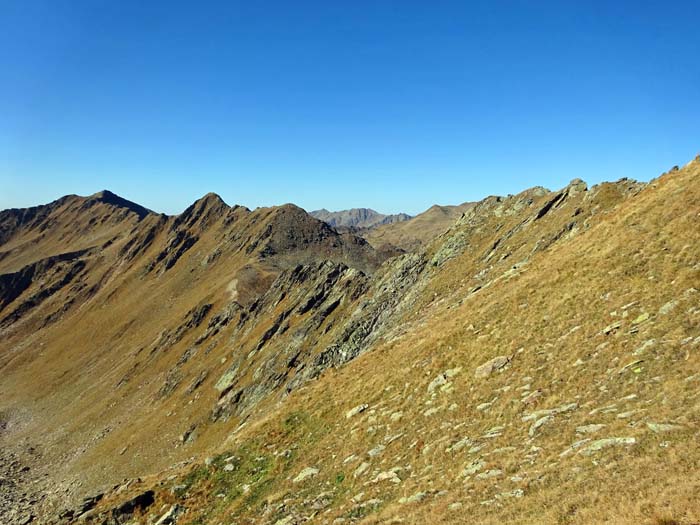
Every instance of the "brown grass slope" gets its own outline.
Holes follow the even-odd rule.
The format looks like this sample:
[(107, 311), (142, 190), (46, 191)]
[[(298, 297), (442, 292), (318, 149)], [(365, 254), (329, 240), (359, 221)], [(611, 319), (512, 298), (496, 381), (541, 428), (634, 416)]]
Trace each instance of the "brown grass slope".
[[(147, 235), (143, 229), (100, 253), (114, 264), (95, 264), (94, 278), (105, 281), (94, 296), (35, 332), (25, 328), (51, 308), (19, 318), (3, 329), (1, 410), (5, 420), (4, 444), (35, 443), (50, 467), (40, 471), (59, 490), (43, 505), (49, 522), (71, 522), (70, 514), (59, 520), (54, 512), (76, 498), (122, 479), (152, 472), (153, 476), (123, 484), (77, 520), (95, 523), (150, 523), (161, 519), (187, 523), (698, 523), (697, 498), (699, 486), (700, 276), (700, 160), (645, 185), (626, 180), (589, 188), (577, 180), (557, 193), (536, 188), (508, 198), (491, 197), (473, 206), (425, 251), (392, 259), (370, 275), (342, 264), (343, 253), (358, 254), (331, 233), (276, 234), (280, 226), (263, 212), (234, 209), (213, 214), (219, 226), (199, 227), (211, 202), (190, 217), (155, 225), (154, 239), (131, 260), (126, 255)], [(290, 258), (304, 238), (319, 255), (334, 254), (336, 261), (292, 266)], [(106, 266), (120, 269), (104, 280), (99, 271)], [(372, 257), (355, 255), (363, 265)]]

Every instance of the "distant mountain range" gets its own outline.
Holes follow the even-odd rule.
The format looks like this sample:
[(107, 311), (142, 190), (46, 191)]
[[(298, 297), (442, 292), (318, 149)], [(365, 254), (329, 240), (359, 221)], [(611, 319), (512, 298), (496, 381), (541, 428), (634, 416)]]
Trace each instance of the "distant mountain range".
[(353, 209), (331, 212), (325, 209), (316, 210), (309, 213), (310, 215), (334, 227), (363, 228), (369, 228), (381, 225), (410, 220), (411, 216), (404, 213), (386, 215), (369, 208), (353, 208)]

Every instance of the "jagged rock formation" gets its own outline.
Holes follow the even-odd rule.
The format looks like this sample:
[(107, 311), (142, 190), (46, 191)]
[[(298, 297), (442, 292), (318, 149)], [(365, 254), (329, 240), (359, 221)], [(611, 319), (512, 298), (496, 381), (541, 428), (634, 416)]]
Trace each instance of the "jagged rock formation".
[(410, 220), (411, 216), (404, 213), (385, 215), (368, 208), (352, 208), (354, 209), (331, 212), (325, 209), (317, 210), (310, 212), (311, 216), (323, 221), (333, 227), (355, 228), (356, 229), (371, 228), (382, 225), (395, 223)]
[[(462, 209), (453, 225), (420, 241), (413, 252), (391, 257), (352, 233), (342, 233), (291, 205), (250, 211), (208, 194), (177, 217), (138, 212), (114, 197), (83, 208), (87, 199), (68, 197), (41, 209), (3, 215), (3, 241), (0, 245), (0, 446), (31, 442), (42, 451), (42, 464), (32, 464), (32, 480), (15, 480), (47, 496), (31, 512), (50, 523), (211, 523), (232, 521), (270, 524), (366, 522), (453, 523), (466, 514), (478, 522), (585, 523), (597, 520), (600, 499), (587, 488), (594, 484), (612, 495), (604, 502), (611, 521), (632, 523), (667, 516), (680, 522), (694, 520), (700, 405), (693, 389), (699, 375), (700, 323), (696, 285), (700, 278), (697, 219), (699, 161), (644, 184), (625, 179), (588, 188), (580, 179), (555, 192), (537, 187), (509, 197), (491, 197)], [(0, 519), (26, 519), (0, 507)], [(83, 235), (70, 235), (69, 219)], [(640, 504), (631, 509), (626, 502), (632, 495)], [(638, 474), (654, 470), (654, 481)]]

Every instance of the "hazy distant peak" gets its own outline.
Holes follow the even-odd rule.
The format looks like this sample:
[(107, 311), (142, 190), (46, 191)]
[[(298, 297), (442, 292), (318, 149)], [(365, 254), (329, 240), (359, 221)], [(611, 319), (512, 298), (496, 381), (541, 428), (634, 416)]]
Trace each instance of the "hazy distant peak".
[(389, 215), (382, 214), (370, 208), (353, 208), (353, 209), (330, 212), (325, 209), (320, 209), (309, 213), (316, 218), (325, 222), (333, 227), (369, 228), (380, 225), (409, 220), (411, 216), (404, 213)]

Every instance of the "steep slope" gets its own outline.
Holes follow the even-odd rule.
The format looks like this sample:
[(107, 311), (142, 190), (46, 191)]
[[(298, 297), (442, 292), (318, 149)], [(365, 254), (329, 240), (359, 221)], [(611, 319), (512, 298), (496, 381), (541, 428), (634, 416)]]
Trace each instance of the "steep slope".
[(445, 206), (435, 205), (424, 212), (406, 221), (383, 224), (371, 229), (357, 232), (377, 249), (382, 249), (387, 246), (393, 246), (407, 252), (416, 251), (430, 243), (438, 236), (444, 232), (467, 210), (474, 204), (464, 203), (456, 206)]
[(331, 212), (325, 209), (317, 210), (310, 212), (311, 216), (323, 221), (333, 227), (356, 228), (358, 229), (375, 227), (380, 225), (396, 223), (409, 220), (411, 217), (404, 213), (385, 215), (368, 208), (353, 208), (353, 209)]
[[(452, 226), (420, 251), (378, 263), (370, 246), (323, 229), (294, 208), (249, 211), (210, 203), (163, 223), (143, 250), (136, 249), (148, 233), (139, 225), (128, 239), (111, 247), (118, 274), (89, 301), (38, 331), (23, 332), (21, 318), (3, 329), (1, 413), (5, 423), (0, 439), (20, 460), (8, 458), (7, 465), (31, 464), (33, 477), (53, 485), (44, 504), (33, 503), (51, 523), (354, 523), (693, 523), (699, 520), (697, 505), (700, 425), (700, 314), (697, 285), (700, 280), (700, 158), (645, 185), (626, 179), (589, 188), (578, 179), (556, 193), (537, 187), (507, 198), (490, 197), (468, 208)], [(28, 487), (23, 474), (12, 474), (17, 486)], [(296, 222), (306, 225), (275, 233)]]
[[(219, 396), (214, 386), (229, 366), (231, 349), (253, 347), (261, 354), (246, 361), (248, 369), (259, 362), (270, 366), (268, 388), (255, 394), (263, 397), (295, 377), (278, 378), (273, 371), (278, 355), (268, 359), (259, 340), (261, 332), (269, 331), (266, 297), (275, 298), (299, 313), (291, 319), (316, 316), (329, 323), (343, 315), (368, 274), (377, 268), (382, 259), (363, 239), (338, 232), (292, 205), (250, 211), (240, 206), (229, 207), (212, 193), (199, 200), (177, 217), (147, 214), (112, 224), (101, 203), (85, 206), (92, 198), (70, 198), (46, 215), (47, 227), (37, 226), (35, 221), (17, 221), (6, 244), (14, 261), (35, 261), (0, 276), (0, 368), (4, 377), (0, 388), (0, 438), (8, 447), (27, 440), (55, 481), (55, 504), (65, 505), (84, 486), (98, 486), (187, 458), (200, 444), (185, 449), (179, 439), (184, 433), (193, 443), (196, 429), (250, 402), (247, 395), (228, 402), (213, 416)], [(106, 228), (85, 229), (82, 235), (68, 236), (65, 221), (78, 219), (89, 225), (106, 224)], [(105, 458), (114, 457), (126, 446), (132, 457), (106, 472)], [(315, 270), (304, 269), (310, 264), (328, 273), (328, 282), (318, 279)], [(278, 296), (272, 295), (292, 273), (292, 283)], [(325, 304), (323, 294), (335, 286), (333, 305)], [(296, 356), (297, 367), (303, 368), (310, 353)], [(236, 383), (242, 388), (257, 380), (251, 376)], [(47, 233), (30, 243), (38, 228)], [(300, 375), (288, 389), (304, 382)], [(63, 253), (64, 246), (77, 251)], [(166, 415), (178, 413), (176, 421)]]

